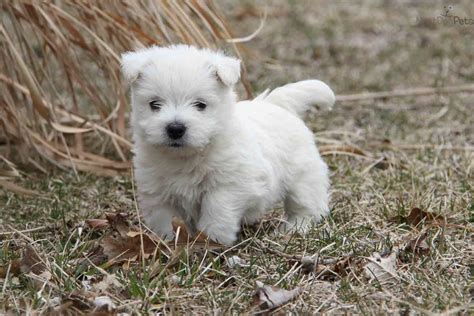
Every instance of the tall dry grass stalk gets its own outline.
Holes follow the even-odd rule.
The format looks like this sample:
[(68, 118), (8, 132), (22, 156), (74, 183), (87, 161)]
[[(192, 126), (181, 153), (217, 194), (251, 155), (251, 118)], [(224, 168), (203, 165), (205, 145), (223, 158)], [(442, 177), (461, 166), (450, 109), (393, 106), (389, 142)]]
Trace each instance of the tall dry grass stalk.
[[(3, 149), (0, 153), (0, 158), (7, 159), (15, 163), (29, 163), (44, 171), (45, 162), (49, 162), (61, 168), (86, 171), (102, 175), (113, 175), (130, 167), (129, 152), (131, 146), (127, 131), (127, 113), (129, 108), (126, 95), (127, 89), (120, 76), (120, 53), (134, 48), (151, 45), (165, 45), (171, 43), (186, 43), (204, 47), (230, 47), (240, 56), (239, 47), (235, 44), (228, 44), (231, 33), (217, 6), (211, 1), (190, 0), (182, 1), (165, 0), (161, 1), (96, 1), (74, 0), (40, 1), (20, 1), (9, 0), (1, 2), (0, 51), (0, 145)], [(246, 91), (251, 93), (243, 69), (243, 81)]]

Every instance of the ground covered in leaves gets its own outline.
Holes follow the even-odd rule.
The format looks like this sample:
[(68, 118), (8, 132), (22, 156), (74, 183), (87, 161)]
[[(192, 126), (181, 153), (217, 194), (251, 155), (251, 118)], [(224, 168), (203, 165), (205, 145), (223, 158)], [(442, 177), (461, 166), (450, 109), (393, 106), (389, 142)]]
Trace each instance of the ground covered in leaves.
[[(473, 312), (474, 234), (474, 124), (472, 95), (456, 94), (338, 104), (331, 113), (313, 112), (307, 120), (332, 171), (332, 214), (326, 221), (316, 226), (308, 236), (283, 236), (273, 233), (282, 213), (278, 208), (253, 227), (245, 227), (237, 244), (228, 249), (207, 241), (205, 236), (187, 236), (178, 222), (179, 237), (175, 242), (164, 244), (146, 232), (138, 219), (132, 177), (103, 178), (52, 170), (48, 175), (32, 172), (24, 173), (17, 183), (42, 195), (38, 196), (4, 191), (0, 198), (0, 310), (13, 313), (40, 312), (60, 314), (70, 312), (133, 313), (156, 312), (230, 313), (281, 312), (387, 313)], [(266, 26), (250, 45), (249, 74), (256, 89), (315, 76), (327, 81), (339, 94), (466, 83), (474, 78), (472, 27), (435, 24), (432, 19), (443, 10), (432, 5), (402, 6), (389, 2), (355, 7), (345, 2), (327, 2), (299, 1), (269, 5)], [(260, 8), (249, 2), (226, 7), (239, 33), (246, 34), (258, 25)], [(474, 16), (474, 7), (467, 1), (454, 8), (460, 14)]]

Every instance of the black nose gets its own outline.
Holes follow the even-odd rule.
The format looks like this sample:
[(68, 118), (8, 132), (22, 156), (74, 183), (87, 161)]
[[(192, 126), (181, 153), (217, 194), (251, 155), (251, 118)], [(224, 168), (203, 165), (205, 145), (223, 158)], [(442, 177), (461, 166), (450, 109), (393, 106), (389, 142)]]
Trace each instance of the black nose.
[(167, 134), (171, 139), (175, 139), (175, 140), (180, 138), (185, 134), (186, 128), (184, 124), (178, 122), (174, 122), (167, 125), (166, 130)]

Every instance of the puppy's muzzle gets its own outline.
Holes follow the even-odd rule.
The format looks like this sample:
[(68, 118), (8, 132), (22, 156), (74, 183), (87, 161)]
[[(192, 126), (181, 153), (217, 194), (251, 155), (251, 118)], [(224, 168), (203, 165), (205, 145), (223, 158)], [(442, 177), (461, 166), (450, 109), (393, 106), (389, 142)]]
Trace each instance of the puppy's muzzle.
[(186, 131), (186, 126), (183, 124), (178, 122), (174, 122), (169, 124), (168, 124), (166, 128), (166, 132), (169, 138), (175, 140), (182, 138)]

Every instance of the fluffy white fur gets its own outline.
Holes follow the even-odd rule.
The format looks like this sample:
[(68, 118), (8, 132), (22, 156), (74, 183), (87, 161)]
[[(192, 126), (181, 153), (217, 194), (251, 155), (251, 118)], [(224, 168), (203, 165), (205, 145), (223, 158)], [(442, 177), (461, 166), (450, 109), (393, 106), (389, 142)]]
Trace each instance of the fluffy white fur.
[[(219, 52), (182, 45), (163, 48), (153, 47), (123, 54), (123, 74), (132, 85), (132, 121), (134, 144), (134, 163), (140, 208), (147, 226), (163, 238), (173, 238), (172, 217), (179, 216), (185, 221), (189, 229), (202, 231), (216, 241), (228, 245), (235, 242), (242, 222), (253, 223), (266, 211), (280, 201), (284, 201), (287, 222), (283, 229), (296, 229), (302, 233), (306, 232), (312, 221), (318, 221), (328, 213), (328, 169), (317, 150), (312, 132), (305, 125), (300, 117), (310, 106), (332, 107), (336, 98), (328, 86), (320, 81), (310, 80), (290, 84), (265, 93), (251, 101), (237, 102), (233, 88), (240, 78), (240, 62)], [(165, 128), (174, 121), (186, 125), (185, 135), (177, 140), (170, 139)], [(149, 103), (158, 99), (160, 110), (151, 110)], [(208, 104), (202, 111), (196, 107), (196, 101)]]

